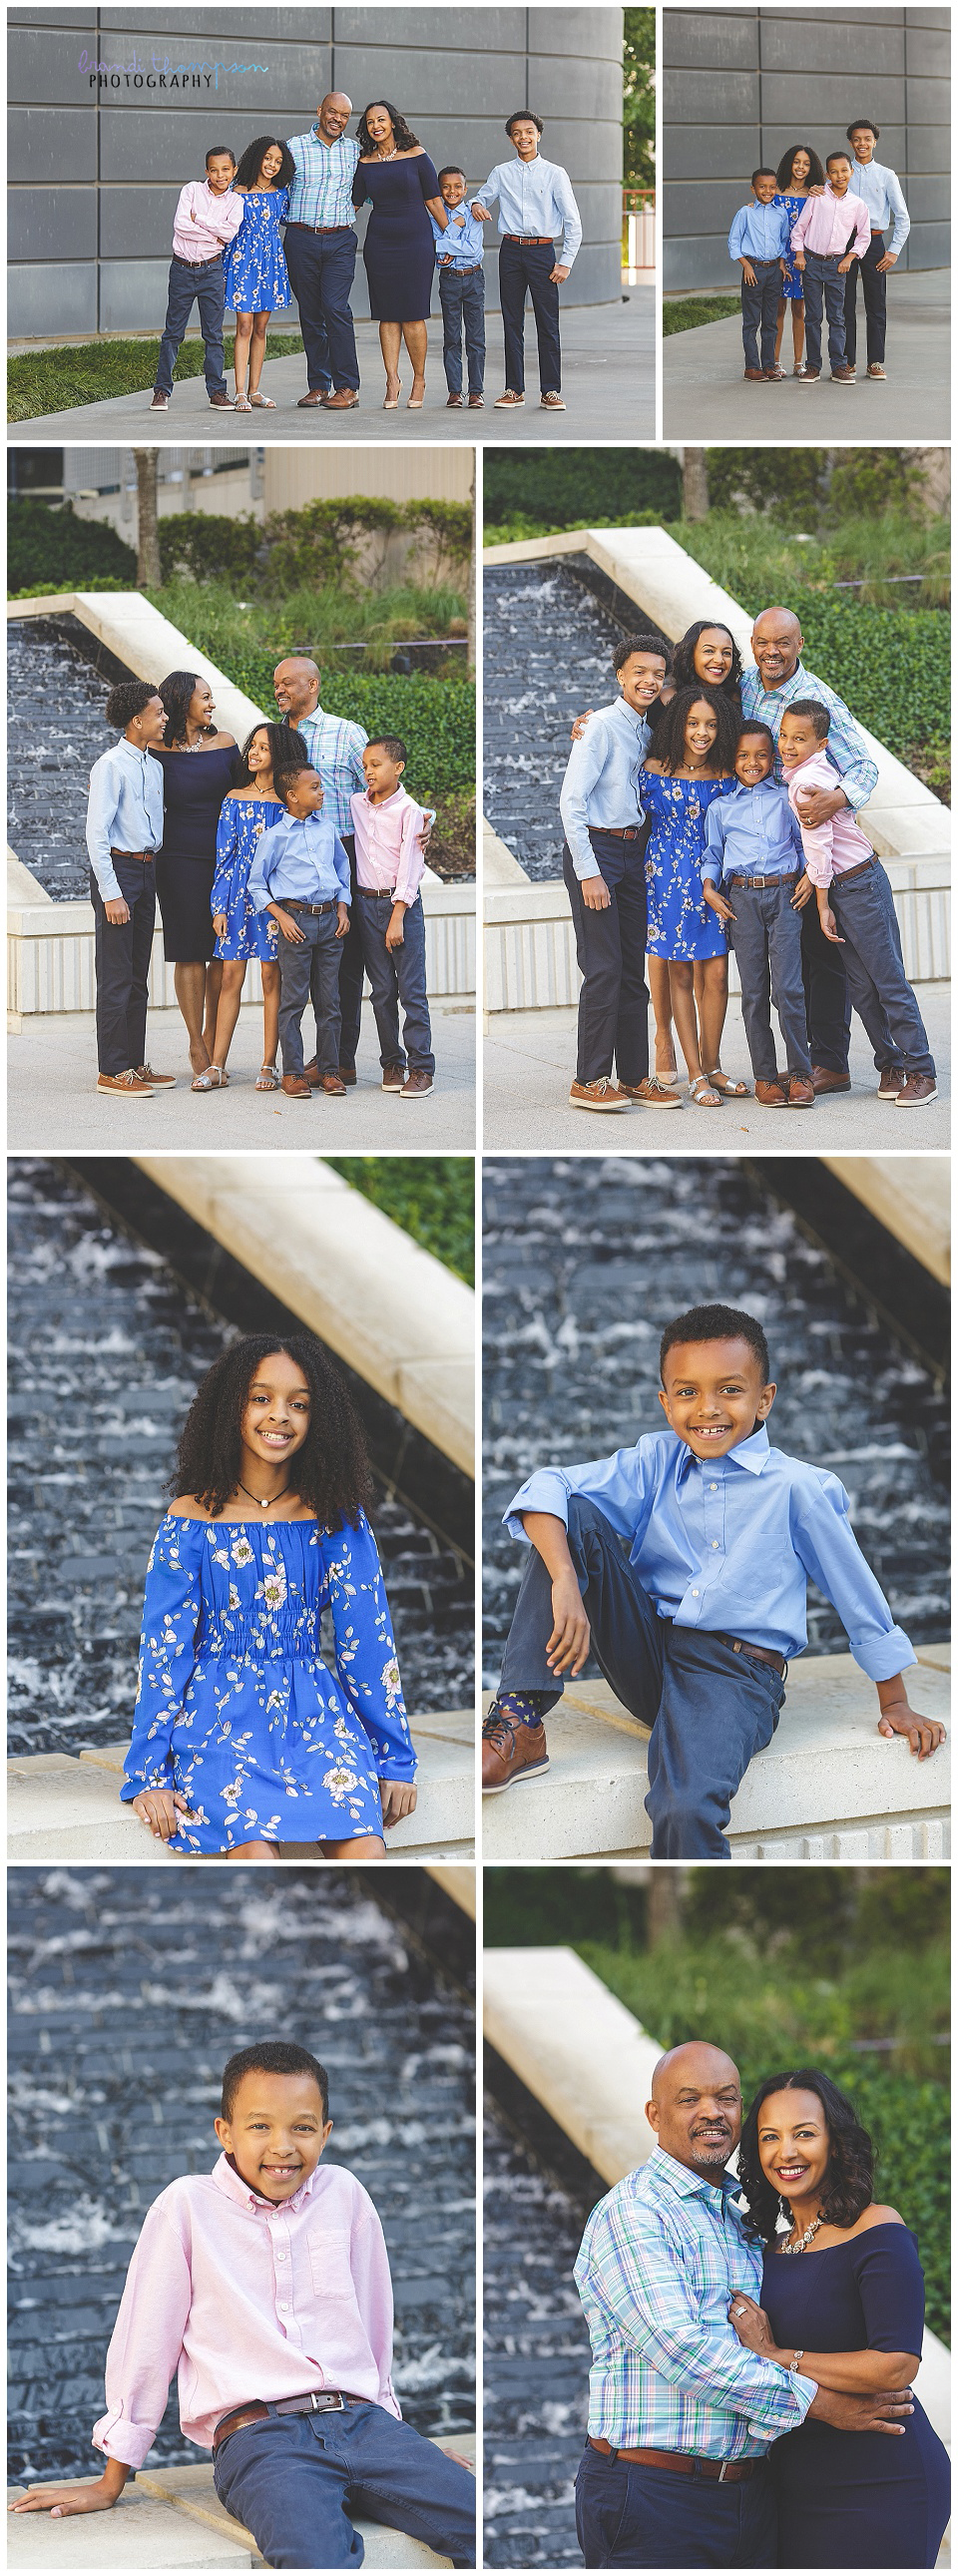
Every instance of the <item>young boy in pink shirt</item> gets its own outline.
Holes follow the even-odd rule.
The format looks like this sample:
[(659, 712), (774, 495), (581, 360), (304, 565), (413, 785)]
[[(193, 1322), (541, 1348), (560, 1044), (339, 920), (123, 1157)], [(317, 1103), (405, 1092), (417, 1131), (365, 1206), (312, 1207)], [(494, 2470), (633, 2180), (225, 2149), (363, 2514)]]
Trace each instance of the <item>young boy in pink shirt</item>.
[(808, 788), (834, 789), (836, 775), (826, 753), (830, 722), (828, 710), (818, 701), (794, 700), (782, 717), (778, 745), (784, 781), (801, 830), (806, 872), (815, 892), (822, 930), (827, 938), (843, 946), (850, 998), (871, 1039), (879, 1072), (879, 1097), (908, 1108), (926, 1105), (937, 1097), (936, 1072), (915, 995), (906, 978), (894, 900), (888, 877), (849, 808), (841, 806), (826, 823), (813, 827), (803, 820), (799, 797)]
[(348, 2516), (354, 2511), (417, 2538), (459, 2567), (474, 2565), (474, 2488), (467, 2466), (403, 2423), (391, 2380), (393, 2309), (389, 2263), (379, 2217), (362, 2184), (343, 2167), (318, 2168), (331, 2132), (326, 2071), (307, 2049), (286, 2040), (241, 2049), (226, 2065), (216, 2132), (222, 2152), (211, 2174), (185, 2176), (168, 2185), (148, 2212), (131, 2262), (106, 2362), (106, 2410), (92, 2434), (106, 2466), (92, 2485), (32, 2488), (11, 2508), (15, 2513), (47, 2511), (57, 2518), (111, 2508), (149, 2453), (177, 2372), (183, 2436), (213, 2454), (215, 2487), (223, 2507), (252, 2532), (267, 2566), (308, 2570), (360, 2564), (364, 2550)]
[(211, 147), (205, 157), (205, 179), (186, 183), (180, 193), (173, 225), (173, 256), (169, 273), (168, 300), (151, 409), (168, 410), (173, 386), (173, 371), (195, 299), (204, 343), (204, 373), (209, 407), (233, 409), (224, 371), (223, 325), (225, 288), (223, 253), (237, 234), (243, 219), (245, 199), (232, 188), (237, 165), (229, 147)]
[[(366, 788), (349, 799), (355, 838), (359, 927), (381, 1047), (382, 1088), (406, 1100), (418, 1100), (432, 1092), (435, 1068), (425, 977), (425, 932), (420, 888), (424, 863), (421, 839), (428, 816), (400, 785), (407, 757), (406, 745), (396, 736), (370, 739), (362, 754)], [(399, 1030), (399, 1002), (404, 1014), (402, 1043)]]

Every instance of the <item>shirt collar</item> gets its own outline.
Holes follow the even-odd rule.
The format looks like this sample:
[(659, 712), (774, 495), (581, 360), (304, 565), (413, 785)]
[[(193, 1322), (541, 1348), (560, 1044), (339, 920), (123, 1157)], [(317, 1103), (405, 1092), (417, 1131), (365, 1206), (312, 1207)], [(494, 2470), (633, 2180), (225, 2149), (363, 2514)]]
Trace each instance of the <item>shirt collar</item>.
[(696, 1459), (687, 1444), (683, 1444), (684, 1453), (678, 1463), (678, 1480), (683, 1481), (693, 1467), (705, 1468), (706, 1464), (715, 1465), (724, 1470), (734, 1465), (742, 1467), (757, 1476), (762, 1473), (771, 1455), (771, 1449), (766, 1428), (763, 1424), (745, 1440), (737, 1444), (715, 1463)]
[(657, 2179), (681, 2198), (699, 2196), (705, 2193), (718, 2191), (723, 2200), (738, 2193), (741, 2187), (737, 2177), (723, 2170), (714, 2184), (705, 2174), (699, 2174), (680, 2163), (657, 2145), (647, 2163), (646, 2170), (654, 2173)]
[(638, 734), (647, 723), (647, 713), (640, 714), (621, 695), (613, 704), (613, 714), (626, 722), (628, 729)]
[(216, 2186), (239, 2206), (266, 2216), (289, 2210), (297, 2211), (312, 2194), (317, 2178), (319, 2167), (314, 2171), (288, 2200), (281, 2204), (275, 2204), (245, 2182), (225, 2154), (221, 2154), (213, 2170), (211, 2178)]

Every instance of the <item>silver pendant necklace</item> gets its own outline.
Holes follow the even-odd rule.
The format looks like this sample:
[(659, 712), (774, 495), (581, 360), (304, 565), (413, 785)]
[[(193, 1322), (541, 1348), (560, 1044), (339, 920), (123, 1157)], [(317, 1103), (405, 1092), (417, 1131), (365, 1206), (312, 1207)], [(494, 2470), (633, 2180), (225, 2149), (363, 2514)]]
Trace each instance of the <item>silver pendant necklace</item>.
[(791, 2256), (800, 2254), (811, 2242), (823, 2224), (823, 2218), (819, 2212), (795, 2243), (785, 2243), (781, 2249), (784, 2254)]

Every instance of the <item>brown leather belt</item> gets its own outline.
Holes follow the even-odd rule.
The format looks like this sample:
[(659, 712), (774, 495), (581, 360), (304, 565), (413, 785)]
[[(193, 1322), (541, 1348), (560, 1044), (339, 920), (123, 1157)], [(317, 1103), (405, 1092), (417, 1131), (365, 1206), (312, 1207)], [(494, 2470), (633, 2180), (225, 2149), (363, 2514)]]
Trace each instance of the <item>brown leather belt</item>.
[(865, 861), (860, 863), (850, 870), (834, 872), (830, 891), (840, 891), (841, 887), (859, 878), (878, 862), (874, 853)]
[(785, 884), (792, 885), (797, 883), (801, 872), (797, 869), (791, 872), (765, 875), (749, 874), (733, 874), (726, 880), (730, 885), (741, 887), (753, 886), (762, 889), (766, 889)]
[(341, 231), (354, 229), (351, 225), (343, 223), (335, 226), (321, 225), (310, 225), (298, 220), (291, 225), (287, 225), (287, 230), (294, 229), (308, 229), (312, 234), (329, 235)]
[(110, 858), (130, 859), (146, 864), (155, 858), (158, 853), (154, 850), (133, 852), (131, 851), (119, 850), (111, 847)]
[(787, 1661), (779, 1652), (745, 1641), (739, 1640), (722, 1632), (707, 1632), (714, 1635), (732, 1651), (773, 1667), (783, 1679), (787, 1673)]
[(553, 246), (553, 236), (526, 236), (504, 235), (503, 239), (516, 243), (523, 243), (535, 246)]
[(639, 837), (640, 826), (620, 827), (610, 827), (602, 825), (595, 825), (590, 828), (590, 836), (592, 831), (605, 834), (609, 837), (614, 837), (626, 839)]
[(337, 2391), (313, 2391), (305, 2395), (282, 2399), (270, 2406), (261, 2401), (253, 2401), (232, 2411), (221, 2419), (213, 2432), (212, 2447), (214, 2454), (220, 2445), (232, 2433), (249, 2425), (269, 2419), (271, 2415), (308, 2414), (344, 2410), (347, 2405), (361, 2405), (368, 2401)]
[(222, 252), (218, 253), (202, 261), (191, 261), (181, 254), (174, 251), (174, 257), (179, 264), (187, 266), (193, 269), (201, 269), (209, 266), (221, 264)]
[(750, 2478), (766, 2465), (764, 2458), (753, 2458), (734, 2461), (722, 2461), (701, 2455), (679, 2454), (643, 2448), (614, 2448), (606, 2440), (588, 2435), (588, 2446), (601, 2455), (643, 2466), (672, 2472), (681, 2476), (700, 2478), (718, 2483), (740, 2483)]
[(283, 908), (293, 913), (302, 912), (311, 915), (320, 915), (338, 908), (334, 898), (317, 904), (312, 904), (283, 897), (277, 897)]

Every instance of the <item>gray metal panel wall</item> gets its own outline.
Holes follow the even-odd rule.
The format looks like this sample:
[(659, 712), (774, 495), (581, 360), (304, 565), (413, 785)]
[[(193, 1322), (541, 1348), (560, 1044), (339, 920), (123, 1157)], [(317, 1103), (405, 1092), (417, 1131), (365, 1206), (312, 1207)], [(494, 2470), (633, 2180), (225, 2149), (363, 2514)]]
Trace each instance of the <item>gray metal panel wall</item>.
[[(508, 151), (503, 119), (527, 103), (545, 118), (544, 152), (568, 168), (579, 200), (585, 239), (562, 298), (567, 305), (617, 301), (621, 290), (621, 7), (408, 9), (193, 9), (181, 16), (158, 1), (157, 10), (111, 8), (91, 9), (11, 7), (8, 12), (10, 254), (8, 320), (12, 337), (160, 328), (164, 316), (172, 214), (180, 184), (203, 170), (205, 148), (222, 139), (238, 154), (262, 131), (304, 132), (319, 98), (334, 82), (360, 106), (384, 89), (398, 102), (436, 163), (459, 159), (475, 186)], [(487, 302), (498, 303), (494, 225), (486, 260)], [(357, 318), (369, 312), (361, 261), (353, 300)]]
[(949, 258), (949, 8), (804, 8), (800, 7), (666, 10), (663, 17), (663, 282), (665, 290), (735, 286), (739, 274), (727, 255), (727, 234), (733, 213), (751, 198), (750, 173), (761, 161), (776, 167), (791, 143), (808, 141), (822, 156), (844, 141), (845, 127), (857, 113), (876, 117), (882, 129), (878, 155), (900, 175), (913, 223), (899, 266), (919, 269), (947, 265)]

